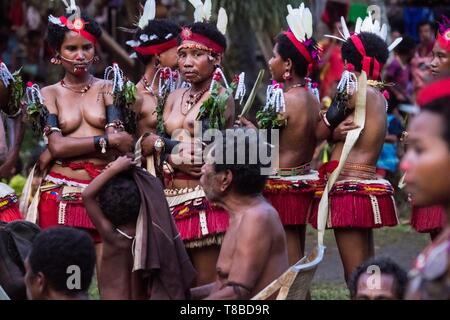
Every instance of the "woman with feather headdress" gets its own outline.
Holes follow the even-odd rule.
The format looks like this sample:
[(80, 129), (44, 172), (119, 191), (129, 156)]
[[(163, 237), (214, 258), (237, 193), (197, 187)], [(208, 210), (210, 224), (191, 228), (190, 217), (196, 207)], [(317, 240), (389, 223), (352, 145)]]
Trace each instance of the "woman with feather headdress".
[[(204, 128), (224, 129), (232, 126), (234, 119), (234, 102), (231, 96), (231, 86), (226, 90), (221, 84), (222, 79), (228, 88), (220, 66), (226, 47), (226, 39), (224, 35), (226, 31), (227, 17), (224, 9), (219, 10), (217, 26), (208, 22), (211, 17), (211, 0), (202, 1), (198, 0), (192, 2), (196, 10), (194, 11), (195, 22), (184, 27), (181, 32), (181, 43), (178, 49), (178, 62), (181, 75), (190, 87), (176, 90), (169, 95), (164, 110), (164, 128), (166, 132), (172, 139), (192, 143), (197, 147), (194, 138), (200, 120)], [(166, 195), (181, 236), (184, 241), (198, 274), (197, 285), (201, 285), (213, 282), (216, 276), (216, 263), (224, 233), (228, 226), (228, 214), (222, 209), (215, 207), (207, 201), (205, 194), (199, 184), (200, 172), (203, 161), (196, 156), (192, 157), (190, 152), (171, 153), (167, 159), (168, 166)]]
[[(273, 56), (268, 63), (273, 79), (277, 84), (273, 85), (268, 89), (266, 105), (257, 114), (258, 126), (262, 129), (279, 129), (279, 161), (277, 170), (275, 175), (270, 177), (265, 189), (264, 195), (278, 211), (286, 233), (289, 257), (289, 264), (294, 264), (302, 258), (304, 254), (306, 228), (308, 213), (314, 197), (315, 190), (314, 185), (318, 177), (316, 172), (311, 170), (311, 162), (316, 144), (315, 131), (320, 108), (318, 96), (314, 95), (318, 90), (308, 77), (312, 68), (319, 60), (319, 49), (313, 35), (313, 26), (312, 15), (309, 9), (302, 3), (298, 9), (288, 5), (288, 14), (286, 18), (289, 26), (289, 30), (278, 35), (273, 50)], [(241, 123), (250, 125), (247, 119), (241, 117)]]
[(387, 102), (380, 89), (385, 85), (380, 79), (381, 71), (390, 51), (402, 40), (397, 38), (389, 47), (386, 43), (387, 33), (387, 26), (382, 24), (370, 14), (364, 20), (358, 18), (354, 34), (350, 34), (343, 16), (341, 20), (342, 28), (341, 37), (332, 36), (343, 42), (342, 55), (346, 68), (338, 85), (337, 92), (329, 109), (322, 116), (317, 132), (319, 138), (331, 137), (334, 142), (330, 161), (320, 170), (321, 176), (327, 183), (320, 202), (318, 210), (329, 212), (327, 221), (317, 221), (317, 210), (312, 213), (311, 222), (315, 228), (318, 224), (319, 232), (324, 232), (326, 226), (333, 229), (343, 264), (346, 281), (357, 266), (374, 254), (374, 246), (372, 229), (387, 226), (393, 226), (398, 223), (392, 186), (387, 180), (377, 179), (375, 166), (385, 139), (387, 120), (386, 108)]
[[(36, 130), (42, 130), (49, 149), (45, 153), (49, 155), (48, 172), (35, 195), (27, 213), (27, 220), (38, 223), (43, 229), (58, 225), (65, 225), (86, 230), (90, 233), (100, 253), (101, 247), (101, 239), (89, 217), (81, 200), (81, 192), (89, 183), (118, 154), (129, 152), (132, 146), (132, 137), (124, 131), (120, 110), (114, 105), (113, 90), (121, 81), (111, 82), (96, 78), (88, 70), (98, 59), (95, 47), (101, 35), (101, 29), (94, 20), (81, 14), (74, 0), (69, 3), (63, 0), (66, 6), (66, 13), (58, 17), (49, 15), (48, 34), (48, 43), (56, 53), (50, 63), (62, 66), (65, 72), (64, 78), (55, 84), (45, 87), (41, 90), (30, 82), (27, 86), (27, 113)], [(25, 198), (25, 208), (29, 199)]]

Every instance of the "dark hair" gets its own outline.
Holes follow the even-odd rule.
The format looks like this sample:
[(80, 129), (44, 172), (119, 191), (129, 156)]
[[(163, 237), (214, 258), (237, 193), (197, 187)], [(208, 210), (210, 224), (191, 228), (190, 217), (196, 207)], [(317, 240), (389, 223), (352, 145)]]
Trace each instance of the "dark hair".
[(443, 122), (443, 131), (442, 136), (447, 143), (450, 150), (450, 110), (449, 105), (450, 95), (436, 100), (424, 106), (423, 109), (425, 111), (429, 111), (438, 115), (442, 118)]
[[(31, 270), (35, 274), (41, 271), (45, 276), (52, 289), (70, 295), (74, 295), (81, 292), (87, 292), (91, 282), (94, 271), (96, 257), (93, 242), (87, 232), (68, 227), (54, 227), (43, 231), (37, 235), (33, 243), (28, 259)], [(67, 282), (69, 275), (68, 271), (68, 266), (78, 266), (80, 269), (80, 288), (68, 289)]]
[[(278, 52), (284, 61), (291, 59), (293, 64), (293, 68), (295, 72), (299, 77), (303, 77), (307, 76), (309, 63), (306, 59), (298, 50), (288, 37), (283, 33), (282, 33), (277, 36), (276, 41), (278, 45)], [(306, 50), (314, 57), (314, 51), (317, 44), (315, 40), (312, 37), (307, 43)]]
[(385, 274), (393, 276), (395, 283), (396, 294), (399, 299), (402, 299), (404, 295), (406, 285), (408, 280), (406, 271), (402, 269), (399, 265), (389, 258), (387, 257), (375, 257), (377, 258), (372, 258), (366, 261), (355, 269), (350, 276), (349, 285), (350, 294), (351, 298), (355, 297), (357, 293), (357, 288), (359, 279), (362, 274), (367, 272), (368, 268), (373, 265), (379, 267), (381, 274)]
[[(378, 36), (372, 33), (362, 32), (358, 35), (365, 49), (367, 56), (376, 58), (379, 63), (385, 64), (388, 58), (389, 54), (388, 47), (386, 43)], [(356, 71), (361, 72), (362, 68), (362, 57), (353, 43), (352, 39), (347, 39), (347, 41), (343, 43), (342, 50), (342, 58), (348, 62), (354, 65)]]
[[(145, 46), (161, 44), (171, 40), (175, 38), (179, 38), (179, 36), (181, 29), (177, 24), (169, 20), (165, 19), (156, 19), (154, 20), (150, 20), (147, 26), (143, 29), (138, 29), (135, 35), (134, 40), (141, 42), (141, 46)], [(137, 52), (136, 53), (138, 57), (141, 62), (147, 65), (151, 61), (152, 57), (151, 55), (143, 55)], [(150, 36), (155, 35), (157, 36), (157, 38), (143, 42), (140, 38), (143, 34), (147, 35), (150, 39)]]
[(412, 53), (414, 52), (416, 45), (416, 44), (413, 38), (410, 37), (405, 35), (404, 37), (403, 35), (403, 40), (398, 44), (394, 50), (397, 53), (401, 55), (413, 54)]
[[(66, 26), (63, 27), (59, 25), (48, 22), (48, 35), (47, 37), (49, 45), (52, 49), (59, 51), (62, 44), (64, 40), (65, 34), (70, 31)], [(100, 38), (102, 32), (99, 26), (95, 20), (87, 16), (82, 14), (81, 17), (86, 23), (84, 29), (89, 33), (93, 35), (96, 39)], [(68, 17), (71, 15), (66, 15), (64, 16)]]
[(185, 26), (188, 28), (194, 33), (196, 33), (204, 36), (220, 45), (220, 46), (224, 48), (224, 52), (226, 50), (227, 46), (227, 42), (225, 37), (217, 28), (215, 24), (203, 22), (196, 22)]
[(102, 211), (106, 218), (116, 227), (136, 221), (138, 216), (141, 202), (140, 194), (137, 186), (130, 172), (125, 172), (112, 178), (102, 189), (99, 194), (99, 204)]
[[(222, 172), (230, 169), (233, 176), (231, 187), (236, 192), (242, 195), (255, 195), (260, 194), (263, 190), (267, 179), (267, 175), (263, 175), (261, 170), (269, 165), (261, 163), (260, 148), (267, 145), (259, 138), (258, 132), (252, 129), (245, 129), (239, 128), (237, 129), (227, 129), (223, 135), (223, 139), (215, 144), (215, 156), (219, 159), (223, 159), (222, 163), (214, 163), (214, 168), (216, 172)], [(250, 153), (252, 144), (257, 149), (253, 149), (257, 155), (256, 160), (252, 157), (256, 155)], [(233, 155), (233, 160), (230, 164), (227, 160), (231, 152)]]
[(434, 23), (428, 20), (422, 20), (422, 21), (418, 23), (417, 27), (417, 31), (419, 32), (421, 28), (421, 27), (426, 25), (430, 26), (431, 31), (433, 32), (435, 30), (435, 26)]

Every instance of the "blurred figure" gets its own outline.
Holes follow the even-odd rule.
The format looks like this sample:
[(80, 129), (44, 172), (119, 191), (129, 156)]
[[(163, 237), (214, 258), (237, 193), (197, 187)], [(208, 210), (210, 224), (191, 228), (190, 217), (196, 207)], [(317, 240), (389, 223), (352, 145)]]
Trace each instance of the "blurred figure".
[(407, 36), (404, 36), (402, 41), (394, 50), (394, 54), (393, 58), (385, 68), (384, 80), (388, 83), (391, 82), (395, 84), (394, 86), (389, 86), (387, 89), (390, 95), (389, 103), (396, 107), (401, 103), (409, 104), (412, 103), (411, 99), (413, 90), (412, 89), (410, 62), (413, 57), (415, 48), (415, 44), (413, 39)]
[(406, 172), (405, 181), (407, 189), (410, 193), (415, 205), (426, 207), (437, 205), (441, 205), (446, 213), (447, 219), (444, 229), (424, 251), (417, 257), (414, 269), (410, 273), (411, 278), (406, 298), (411, 299), (431, 300), (438, 299), (450, 299), (450, 255), (450, 229), (448, 216), (450, 212), (450, 181), (449, 177), (450, 167), (450, 107), (448, 102), (450, 98), (450, 76), (427, 86), (419, 92), (417, 101), (422, 110), (411, 122), (409, 129), (408, 141), (409, 147), (407, 152), (401, 163), (402, 170)]
[(434, 39), (434, 28), (433, 24), (429, 21), (422, 21), (418, 26), (419, 37), (420, 41), (415, 51), (413, 59), (411, 61), (411, 69), (414, 92), (417, 93), (417, 91), (421, 89), (431, 74), (430, 65), (433, 58), (433, 52), (432, 52), (435, 40)]

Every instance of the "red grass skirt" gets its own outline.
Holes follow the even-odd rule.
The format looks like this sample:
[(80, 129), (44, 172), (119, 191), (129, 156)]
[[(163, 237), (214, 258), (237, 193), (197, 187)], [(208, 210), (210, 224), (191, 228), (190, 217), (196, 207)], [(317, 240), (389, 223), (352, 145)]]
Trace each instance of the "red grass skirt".
[(413, 206), (410, 223), (415, 230), (420, 233), (424, 233), (437, 232), (445, 227), (447, 223), (446, 214), (444, 208), (436, 205), (436, 206), (423, 207), (419, 207)]
[(10, 194), (0, 199), (0, 221), (5, 222), (11, 222), (17, 220), (21, 220), (23, 219), (18, 205), (18, 199), (16, 194)]
[(18, 198), (13, 189), (8, 185), (0, 182), (0, 221), (5, 222), (9, 222), (23, 219), (18, 204)]
[[(394, 226), (398, 224), (398, 220), (392, 186), (385, 180), (375, 180), (371, 181), (366, 180), (362, 181), (342, 181), (336, 182), (329, 194), (329, 214), (327, 228), (378, 228), (388, 226)], [(313, 227), (317, 229), (317, 215), (320, 198), (316, 197), (313, 205), (313, 209), (310, 222)]]
[(281, 221), (284, 226), (295, 225), (306, 225), (307, 223), (309, 211), (313, 201), (315, 192), (315, 185), (313, 180), (303, 180), (300, 175), (297, 179), (287, 180), (275, 178), (269, 178), (266, 184), (263, 195), (269, 200), (274, 208), (278, 211)]
[[(81, 196), (81, 192), (72, 193), (66, 196), (62, 196), (63, 187), (57, 187), (50, 190), (42, 192), (40, 196), (40, 201), (38, 206), (39, 218), (39, 226), (43, 229), (55, 226), (63, 225), (83, 229), (87, 231), (91, 236), (96, 244), (97, 243), (101, 242), (101, 238), (90, 219), (82, 202)], [(85, 185), (89, 184), (90, 180), (82, 180), (70, 178), (51, 171), (47, 177), (52, 180), (57, 179), (71, 183), (81, 185)], [(63, 218), (61, 218), (60, 210), (64, 211)]]
[(167, 196), (171, 212), (174, 218), (182, 239), (185, 243), (186, 247), (191, 248), (202, 247), (210, 245), (220, 245), (229, 224), (229, 217), (227, 211), (221, 208), (211, 205), (204, 195), (203, 190), (199, 189), (190, 193), (186, 193), (179, 196), (179, 199), (174, 201), (172, 197)]

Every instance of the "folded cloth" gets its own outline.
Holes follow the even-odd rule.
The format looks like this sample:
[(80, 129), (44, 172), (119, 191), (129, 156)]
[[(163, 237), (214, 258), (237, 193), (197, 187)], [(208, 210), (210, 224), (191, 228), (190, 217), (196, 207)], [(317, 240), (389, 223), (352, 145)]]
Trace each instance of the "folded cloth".
[(141, 206), (136, 227), (136, 240), (134, 250), (134, 260), (133, 271), (143, 271), (144, 276), (149, 277), (149, 293), (150, 299), (160, 300), (169, 299), (188, 299), (190, 295), (190, 289), (196, 277), (196, 272), (192, 265), (169, 209), (161, 182), (142, 168), (134, 168), (133, 176), (140, 193), (141, 201)]

